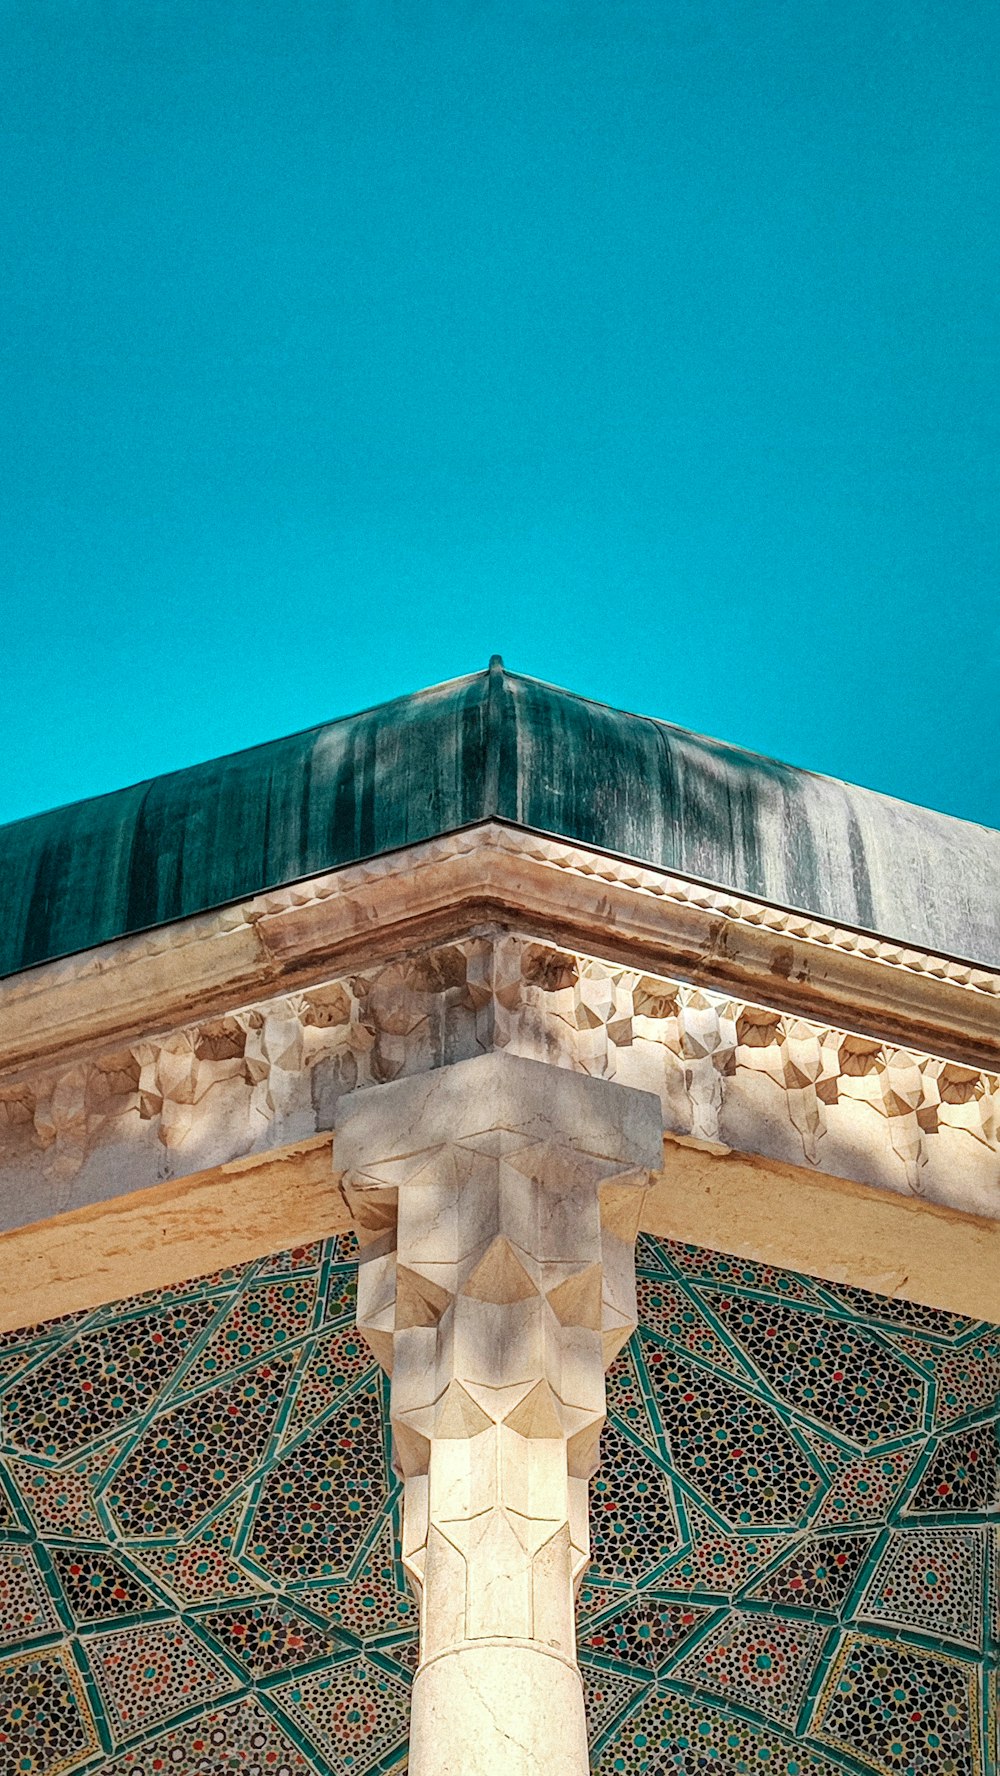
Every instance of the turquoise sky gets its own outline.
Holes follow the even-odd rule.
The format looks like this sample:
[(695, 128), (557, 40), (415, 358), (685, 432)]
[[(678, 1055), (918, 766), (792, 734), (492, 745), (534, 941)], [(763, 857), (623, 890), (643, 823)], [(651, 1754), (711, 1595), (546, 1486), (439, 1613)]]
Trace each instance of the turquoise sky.
[(1000, 499), (1000, 123), (997, 0), (232, 0), (0, 0), (0, 373), (2, 377), (0, 818), (11, 818), (279, 734), (482, 665), (497, 650), (511, 667), (898, 795), (1000, 826)]

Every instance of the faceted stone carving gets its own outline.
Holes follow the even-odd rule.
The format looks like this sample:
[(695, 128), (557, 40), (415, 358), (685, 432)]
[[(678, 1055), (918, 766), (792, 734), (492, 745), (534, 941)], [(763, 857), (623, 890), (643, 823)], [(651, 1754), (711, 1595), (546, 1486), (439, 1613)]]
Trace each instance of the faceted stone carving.
[(652, 1096), (514, 1057), (490, 1055), (346, 1099), (338, 1118), (337, 1155), (362, 1242), (358, 1322), (390, 1377), (395, 1463), (404, 1478), (403, 1561), (421, 1601), (420, 1661), (414, 1691), (409, 1762), (413, 1776), (509, 1769), (578, 1776), (587, 1770), (586, 1737), (575, 1641), (574, 1593), (589, 1558), (588, 1483), (597, 1463), (605, 1405), (604, 1373), (637, 1323), (633, 1255), (647, 1175), (658, 1162), (661, 1138), (660, 1103)]
[(692, 985), (624, 968), (509, 932), (464, 938), (148, 1039), (0, 1085), (0, 1173), (5, 1219), (11, 1226), (113, 1194), (119, 1172), (130, 1190), (329, 1129), (344, 1094), (499, 1050), (657, 1093), (668, 1131), (991, 1215), (1000, 1216), (1000, 1088), (994, 1075)]

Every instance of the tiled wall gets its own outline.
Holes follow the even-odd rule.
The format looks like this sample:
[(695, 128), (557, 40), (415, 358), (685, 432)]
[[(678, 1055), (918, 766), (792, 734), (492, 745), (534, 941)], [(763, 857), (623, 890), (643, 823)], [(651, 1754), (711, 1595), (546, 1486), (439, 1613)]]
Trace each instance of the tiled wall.
[(396, 1491), (386, 1460), (384, 1380), (353, 1327), (355, 1267), (351, 1252), (332, 1241), (39, 1329), (27, 1344), (10, 1334), (0, 1342), (0, 1481), (0, 1774), (100, 1770), (103, 1776), (245, 1772), (367, 1771), (398, 1763), (405, 1750), (409, 1680), (415, 1652), (414, 1612), (394, 1552)]
[[(592, 1506), (594, 1561), (580, 1602), (580, 1639), (596, 1769), (631, 1776), (677, 1772), (780, 1776), (995, 1776), (1000, 1554), (1000, 1329), (642, 1237), (638, 1254), (642, 1328), (609, 1377), (610, 1420)], [(394, 1550), (397, 1495), (384, 1448), (385, 1383), (353, 1329), (353, 1252), (336, 1240), (0, 1340), (0, 1776), (251, 1773), (362, 1776), (403, 1763), (416, 1625)]]
[(996, 1650), (998, 1641), (1000, 1328), (642, 1236), (638, 1251), (641, 1330), (616, 1365), (609, 1382), (610, 1423), (592, 1501), (594, 1561), (581, 1601), (581, 1651), (592, 1696), (593, 1762), (603, 1776), (673, 1771), (808, 1776), (877, 1771), (883, 1776), (986, 1776), (996, 1756)]

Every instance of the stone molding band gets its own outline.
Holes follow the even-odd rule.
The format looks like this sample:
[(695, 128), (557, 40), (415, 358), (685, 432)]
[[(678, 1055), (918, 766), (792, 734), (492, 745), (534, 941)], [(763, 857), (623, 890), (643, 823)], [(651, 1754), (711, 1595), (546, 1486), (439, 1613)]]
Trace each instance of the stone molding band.
[(944, 957), (880, 936), (832, 925), (808, 914), (753, 901), (716, 887), (493, 821), (469, 829), (25, 971), (0, 982), (0, 1077), (45, 1058), (51, 1060), (229, 1010), (269, 994), (428, 944), (467, 935), (486, 923), (516, 923), (566, 947), (596, 950), (622, 965), (680, 974), (708, 986), (939, 1054), (975, 1067), (1000, 1064), (1000, 973), (961, 959)]
[[(579, 1677), (578, 1661), (556, 1648), (546, 1646), (532, 1640), (497, 1636), (479, 1636), (476, 1643), (477, 1647), (492, 1647), (519, 1648), (528, 1650), (538, 1657), (547, 1657), (567, 1667)], [(459, 1642), (451, 1646), (441, 1649), (422, 1662), (425, 1668), (466, 1652), (468, 1643)]]

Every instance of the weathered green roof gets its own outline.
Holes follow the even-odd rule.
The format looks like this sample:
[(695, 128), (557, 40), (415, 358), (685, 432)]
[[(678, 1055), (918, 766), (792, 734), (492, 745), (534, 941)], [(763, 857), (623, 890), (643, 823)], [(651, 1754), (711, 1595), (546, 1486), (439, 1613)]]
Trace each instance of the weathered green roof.
[(494, 665), (491, 669), (292, 736), (0, 828), (0, 975), (494, 817), (701, 879), (764, 900), (989, 966), (1000, 966), (1000, 833), (781, 764), (652, 719), (619, 712)]

